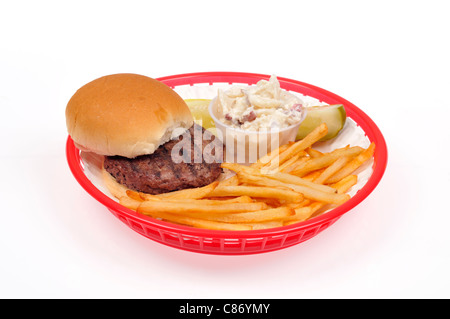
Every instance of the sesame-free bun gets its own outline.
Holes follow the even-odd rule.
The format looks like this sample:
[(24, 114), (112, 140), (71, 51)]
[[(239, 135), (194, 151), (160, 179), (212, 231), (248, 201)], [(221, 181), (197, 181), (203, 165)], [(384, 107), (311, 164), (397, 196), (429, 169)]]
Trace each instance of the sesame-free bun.
[(80, 150), (89, 151), (99, 154), (109, 156), (117, 155), (130, 158), (153, 153), (159, 146), (180, 135), (193, 125), (193, 118), (187, 105), (181, 97), (166, 84), (146, 76), (135, 74), (124, 73), (104, 76), (86, 84), (79, 89), (68, 102), (66, 109), (66, 121), (68, 132), (75, 144)]

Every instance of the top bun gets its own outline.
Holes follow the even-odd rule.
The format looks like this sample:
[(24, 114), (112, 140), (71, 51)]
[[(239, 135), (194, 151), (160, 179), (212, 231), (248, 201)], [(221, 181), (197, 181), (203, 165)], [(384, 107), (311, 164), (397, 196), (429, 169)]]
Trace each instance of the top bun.
[(70, 99), (66, 108), (66, 121), (68, 132), (75, 144), (80, 150), (89, 151), (99, 154), (109, 156), (117, 155), (130, 158), (153, 153), (159, 146), (180, 135), (193, 125), (193, 118), (187, 105), (181, 97), (168, 86), (154, 79), (141, 75), (124, 73), (105, 76), (88, 83), (79, 89)]

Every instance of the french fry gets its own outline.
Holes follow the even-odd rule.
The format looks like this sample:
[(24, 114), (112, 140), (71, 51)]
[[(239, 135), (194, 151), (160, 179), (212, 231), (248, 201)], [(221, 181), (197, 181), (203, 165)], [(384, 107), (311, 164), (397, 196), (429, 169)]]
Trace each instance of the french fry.
[(328, 178), (329, 178), (342, 168), (349, 160), (349, 158), (345, 156), (339, 158), (332, 164), (322, 171), (318, 177), (313, 180), (316, 183), (321, 184), (325, 184)]
[(310, 155), (310, 156), (314, 158), (314, 157), (318, 157), (323, 156), (323, 153), (315, 149), (313, 149), (310, 147), (306, 149), (306, 153)]
[[(320, 169), (310, 172), (307, 174), (301, 177), (304, 180), (311, 182), (315, 182), (315, 178), (316, 180), (322, 173), (325, 169), (326, 168), (321, 168), (323, 169)], [(319, 184), (321, 183), (317, 183), (315, 184)], [(295, 176), (294, 174), (293, 176)]]
[(220, 197), (221, 196), (241, 196), (245, 195), (260, 198), (272, 198), (289, 201), (290, 202), (299, 202), (303, 200), (303, 195), (299, 193), (289, 190), (264, 187), (256, 186), (244, 186), (240, 185), (238, 186), (220, 186), (215, 188), (209, 195), (210, 196)]
[(145, 193), (139, 192), (132, 190), (127, 190), (126, 193), (128, 197), (138, 200), (143, 201), (147, 200), (151, 200), (155, 201), (161, 200), (157, 195), (153, 195)]
[[(357, 180), (357, 176), (355, 175), (350, 175), (348, 176), (332, 186), (338, 190), (338, 193), (343, 194), (347, 192), (350, 188), (356, 184)], [(310, 218), (315, 214), (321, 209), (325, 208), (327, 204), (320, 202), (314, 202), (309, 205), (309, 207), (311, 210), (308, 217), (306, 215), (306, 219)]]
[(101, 170), (102, 174), (102, 178), (104, 183), (108, 190), (111, 195), (118, 199), (122, 197), (126, 197), (127, 195), (126, 196), (127, 187), (117, 182), (113, 176), (104, 169)]
[(284, 224), (283, 220), (274, 220), (276, 221), (271, 221), (255, 223), (242, 223), (242, 225), (247, 225), (252, 227), (252, 230), (256, 230), (267, 229), (277, 227), (282, 227)]
[(290, 167), (295, 163), (299, 161), (299, 158), (302, 158), (302, 160), (306, 160), (307, 159), (306, 157), (307, 153), (303, 151), (296, 154), (296, 155), (285, 161), (285, 162), (274, 169), (273, 172), (280, 172), (284, 171), (289, 167)]
[(214, 182), (209, 184), (203, 187), (187, 189), (185, 189), (168, 193), (158, 194), (160, 195), (154, 195), (162, 199), (198, 199), (203, 198), (206, 196), (216, 188), (219, 183), (220, 182), (216, 181)]
[(303, 176), (312, 171), (326, 167), (330, 165), (339, 158), (344, 156), (353, 157), (358, 155), (365, 150), (357, 145), (353, 147), (337, 149), (329, 153), (325, 153), (323, 156), (312, 158), (308, 161), (304, 163), (301, 167), (298, 167), (294, 170), (290, 173), (297, 176)]
[(348, 192), (350, 188), (354, 186), (357, 182), (358, 177), (356, 176), (358, 175), (349, 175), (338, 182), (334, 184), (330, 185), (334, 188), (337, 189), (338, 193), (342, 193), (341, 194)]
[(211, 213), (235, 213), (255, 211), (262, 210), (267, 208), (267, 204), (259, 202), (251, 203), (224, 203), (220, 205), (207, 205), (199, 200), (198, 202), (186, 201), (163, 201), (146, 201), (142, 202), (137, 209), (138, 212), (145, 214), (150, 214), (159, 212), (162, 213), (179, 214), (196, 215), (196, 217)]
[(220, 200), (223, 204), (223, 202), (234, 203), (253, 203), (254, 201), (250, 196), (244, 195), (242, 196), (228, 198), (220, 197), (210, 197), (208, 198), (213, 199)]
[(234, 214), (215, 214), (213, 213), (202, 216), (203, 219), (208, 220), (220, 222), (233, 223), (253, 223), (269, 221), (278, 220), (284, 219), (295, 214), (295, 210), (287, 207), (280, 207), (251, 212), (238, 213)]
[(327, 203), (340, 204), (348, 200), (350, 196), (346, 194), (337, 194), (336, 190), (333, 191), (333, 193), (329, 192), (325, 192), (317, 189), (301, 185), (290, 184), (264, 176), (254, 176), (247, 174), (243, 172), (238, 172), (238, 178), (242, 181), (256, 185), (264, 186), (281, 187), (287, 188), (303, 194), (305, 198), (306, 198)]
[(309, 158), (306, 156), (302, 157), (300, 157), (300, 158), (294, 161), (290, 162), (289, 160), (282, 164), (278, 170), (280, 172), (285, 173), (289, 173), (294, 170), (297, 165), (300, 165), (305, 162), (308, 161)]
[(222, 167), (230, 169), (234, 171), (239, 175), (239, 173), (244, 173), (247, 175), (260, 176), (281, 181), (286, 183), (304, 186), (315, 189), (325, 192), (334, 193), (337, 191), (329, 186), (317, 184), (310, 181), (305, 180), (297, 176), (291, 174), (283, 173), (279, 172), (273, 173), (268, 172), (267, 175), (265, 169), (258, 170), (253, 168), (238, 164), (230, 163), (222, 163)]
[(245, 197), (240, 196), (234, 198), (222, 199), (219, 197), (215, 199), (204, 199), (206, 198), (200, 199), (169, 199), (163, 200), (164, 202), (175, 203), (189, 203), (197, 205), (199, 204), (208, 205), (221, 205), (225, 203), (252, 203), (254, 202), (251, 198), (247, 196), (247, 198)]
[(324, 203), (320, 202), (313, 202), (315, 203), (311, 203), (309, 206), (311, 209), (311, 213), (309, 217), (313, 216), (316, 213), (321, 209), (326, 206)]
[(279, 200), (275, 198), (255, 198), (255, 201), (259, 202), (263, 202), (263, 203), (267, 204), (268, 208), (274, 208), (279, 207), (283, 205), (283, 201)]
[[(285, 219), (284, 221), (284, 225), (289, 225), (307, 220), (308, 220), (315, 211), (322, 206), (319, 207), (314, 204), (318, 203), (319, 202), (315, 202), (308, 206), (295, 209), (295, 214), (289, 218)], [(321, 203), (320, 203), (320, 204), (324, 205)]]
[(296, 142), (288, 147), (284, 152), (280, 154), (278, 161), (274, 161), (269, 167), (270, 171), (274, 169), (279, 165), (283, 164), (286, 160), (290, 158), (296, 154), (306, 149), (315, 143), (327, 134), (328, 130), (327, 125), (323, 123), (317, 127), (303, 139)]
[(250, 166), (256, 168), (260, 168), (265, 167), (271, 170), (278, 170), (278, 167), (284, 163), (287, 160), (299, 154), (311, 144), (311, 145), (323, 136), (317, 137), (322, 134), (326, 135), (326, 131), (324, 134), (324, 130), (327, 130), (326, 124), (322, 124), (322, 125), (312, 132), (304, 139), (296, 142), (292, 142), (288, 144), (283, 145), (277, 150), (275, 150), (263, 157), (255, 163)]
[(299, 160), (295, 162), (289, 166), (287, 170), (286, 168), (284, 172), (291, 174), (293, 173), (290, 173), (304, 166), (306, 162), (308, 162), (311, 158), (310, 156), (307, 156), (303, 157)]
[(207, 229), (216, 230), (236, 231), (253, 230), (253, 225), (239, 224), (223, 223), (217, 222), (198, 219), (195, 219), (187, 217), (182, 217), (178, 219), (178, 222), (182, 222), (190, 226)]
[(372, 142), (369, 147), (357, 156), (346, 165), (327, 180), (328, 183), (335, 183), (354, 172), (357, 169), (364, 163), (370, 159), (373, 155), (374, 154), (375, 144)]
[[(177, 215), (155, 211), (150, 212), (152, 213), (145, 214), (155, 218), (159, 218), (173, 222), (177, 223), (191, 226), (195, 227), (211, 229), (220, 230), (250, 230), (253, 228), (252, 225), (248, 225), (230, 224), (211, 221), (201, 219), (183, 215)], [(128, 197), (122, 197), (119, 199), (119, 203), (124, 206), (133, 210), (137, 211), (142, 202), (138, 200)]]
[(119, 203), (123, 206), (133, 210), (136, 211), (142, 202), (141, 200), (137, 200), (129, 197), (127, 196), (123, 196), (119, 198)]
[[(242, 196), (229, 199), (218, 199), (214, 200), (210, 199), (172, 199), (163, 201), (163, 202), (180, 203), (178, 204), (189, 203), (195, 204), (214, 205), (222, 205), (225, 203), (253, 203), (253, 200), (248, 196)], [(132, 191), (130, 192), (126, 192), (132, 196), (125, 196), (120, 198), (119, 201), (123, 206), (130, 208), (137, 211), (137, 208), (143, 201), (141, 197), (137, 196), (139, 193)], [(159, 198), (158, 201), (162, 201)]]
[(285, 219), (285, 221), (303, 221), (309, 218), (309, 217), (312, 213), (312, 208), (308, 206), (306, 207), (301, 207), (294, 210), (295, 214)]
[(289, 203), (285, 204), (285, 206), (295, 209), (303, 207), (309, 205), (311, 201), (308, 199), (304, 199), (302, 202), (298, 203)]
[(164, 220), (184, 225), (200, 228), (215, 230), (241, 231), (244, 230), (251, 230), (254, 228), (250, 225), (227, 223), (206, 220), (189, 216), (169, 214), (160, 212), (158, 213), (151, 213), (150, 216), (156, 218), (160, 218)]
[(145, 199), (143, 198), (142, 198), (139, 192), (131, 190), (126, 190), (126, 195), (130, 198), (138, 201), (142, 201)]
[(256, 162), (251, 164), (250, 166), (254, 168), (259, 168), (267, 166), (270, 166), (271, 162), (274, 161), (278, 161), (277, 157), (292, 145), (294, 143), (287, 143), (289, 144), (285, 144), (274, 150), (262, 157)]
[(224, 186), (235, 186), (239, 184), (239, 183), (238, 179), (236, 175), (234, 175), (229, 178), (225, 180), (220, 181), (219, 184), (219, 185)]

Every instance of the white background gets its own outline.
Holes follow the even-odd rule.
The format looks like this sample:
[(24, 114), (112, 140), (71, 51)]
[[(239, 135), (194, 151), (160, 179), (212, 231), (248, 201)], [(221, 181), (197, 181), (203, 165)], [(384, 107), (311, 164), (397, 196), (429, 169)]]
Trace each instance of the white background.
[[(450, 250), (449, 169), (450, 65), (448, 1), (255, 1), (192, 1), (3, 1), (0, 5), (0, 117), (1, 150), (0, 297), (6, 298), (450, 298)], [(155, 77), (198, 71), (234, 71), (273, 74), (314, 84), (344, 97), (365, 111), (378, 125), (385, 136), (389, 151), (388, 168), (377, 189), (363, 202), (331, 227), (307, 242), (276, 252), (247, 256), (217, 256), (192, 253), (168, 247), (147, 239), (125, 226), (79, 186), (69, 171), (65, 157), (66, 130), (64, 112), (67, 101), (80, 86), (102, 75), (120, 72), (133, 72)]]

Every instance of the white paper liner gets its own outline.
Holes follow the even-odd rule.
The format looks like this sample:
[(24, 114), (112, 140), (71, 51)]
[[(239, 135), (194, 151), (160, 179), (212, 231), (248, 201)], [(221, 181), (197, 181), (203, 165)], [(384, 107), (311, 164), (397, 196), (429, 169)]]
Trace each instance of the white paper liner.
[[(347, 118), (346, 124), (337, 137), (329, 141), (317, 143), (313, 147), (321, 152), (328, 152), (334, 149), (344, 147), (348, 145), (353, 146), (358, 146), (366, 148), (370, 145), (370, 141), (363, 130), (352, 119)], [(220, 89), (226, 90), (232, 86), (228, 83), (215, 83), (211, 84), (182, 85), (173, 89), (184, 99), (213, 99), (217, 94), (217, 90)], [(81, 155), (84, 167), (84, 172), (87, 177), (99, 190), (112, 199), (118, 201), (115, 197), (111, 195), (103, 182), (101, 168), (103, 157), (92, 153), (82, 152)], [(354, 174), (358, 174), (358, 181), (347, 194), (353, 196), (365, 185), (373, 172), (373, 158), (359, 168)], [(305, 106), (321, 105), (325, 104), (314, 98), (292, 91), (289, 92), (300, 97), (306, 104)], [(233, 83), (233, 85), (248, 85), (241, 83)]]

